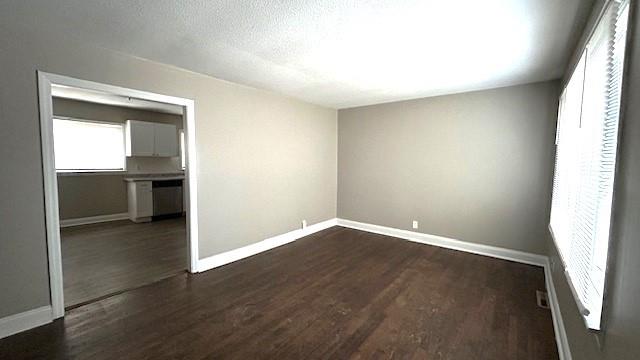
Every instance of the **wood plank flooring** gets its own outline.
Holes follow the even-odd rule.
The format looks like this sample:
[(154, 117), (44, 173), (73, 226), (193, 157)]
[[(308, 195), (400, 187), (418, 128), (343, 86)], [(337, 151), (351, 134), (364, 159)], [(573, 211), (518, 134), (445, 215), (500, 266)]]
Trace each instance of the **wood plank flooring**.
[(535, 291), (544, 288), (544, 274), (541, 268), (409, 242), (384, 236), (338, 227), (334, 227), (279, 248), (197, 275), (181, 274), (160, 282), (80, 307), (69, 312), (64, 320), (0, 340), (0, 358), (21, 359), (43, 358), (55, 359), (447, 359), (557, 359), (550, 311), (537, 307)]
[(61, 230), (61, 246), (63, 265), (63, 278), (65, 301), (65, 307), (73, 307), (99, 298), (154, 282), (177, 274), (187, 268), (187, 247), (185, 219), (181, 217), (139, 224), (126, 220), (63, 228)]

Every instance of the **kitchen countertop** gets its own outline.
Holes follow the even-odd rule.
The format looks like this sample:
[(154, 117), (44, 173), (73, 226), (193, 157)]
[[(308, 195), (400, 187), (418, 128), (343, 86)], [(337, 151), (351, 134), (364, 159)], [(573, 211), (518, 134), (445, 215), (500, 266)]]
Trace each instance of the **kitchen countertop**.
[(164, 174), (160, 173), (158, 174), (131, 174), (124, 177), (124, 181), (128, 182), (145, 181), (171, 180), (181, 180), (185, 179), (184, 174), (178, 173), (174, 173)]

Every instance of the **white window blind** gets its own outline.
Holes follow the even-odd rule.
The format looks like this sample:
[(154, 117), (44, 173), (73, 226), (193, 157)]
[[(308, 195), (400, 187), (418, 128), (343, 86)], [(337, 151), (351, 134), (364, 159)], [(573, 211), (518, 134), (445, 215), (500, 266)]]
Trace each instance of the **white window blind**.
[(573, 294), (588, 327), (592, 329), (600, 329), (609, 239), (614, 177), (616, 160), (621, 86), (628, 13), (628, 1), (610, 1), (589, 40), (580, 60), (561, 96), (556, 139), (556, 158), (550, 226)]
[(124, 126), (121, 124), (65, 119), (54, 119), (53, 124), (55, 163), (57, 171), (104, 171), (125, 170)]

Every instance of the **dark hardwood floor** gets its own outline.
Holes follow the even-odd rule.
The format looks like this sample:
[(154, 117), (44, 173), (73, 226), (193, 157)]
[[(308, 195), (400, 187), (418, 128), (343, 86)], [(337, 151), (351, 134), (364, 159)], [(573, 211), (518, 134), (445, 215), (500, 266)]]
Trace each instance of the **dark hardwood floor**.
[(537, 306), (535, 290), (544, 289), (544, 274), (541, 268), (454, 251), (339, 227), (334, 227), (279, 248), (197, 275), (183, 274), (68, 311), (66, 319), (0, 340), (0, 359), (47, 358), (52, 359), (358, 359), (558, 359), (550, 312)]
[(127, 220), (71, 227), (61, 228), (61, 246), (63, 265), (63, 278), (65, 301), (65, 307), (71, 307), (86, 303), (106, 296), (154, 282), (174, 275), (187, 269), (187, 247), (185, 218), (181, 217), (139, 224)]

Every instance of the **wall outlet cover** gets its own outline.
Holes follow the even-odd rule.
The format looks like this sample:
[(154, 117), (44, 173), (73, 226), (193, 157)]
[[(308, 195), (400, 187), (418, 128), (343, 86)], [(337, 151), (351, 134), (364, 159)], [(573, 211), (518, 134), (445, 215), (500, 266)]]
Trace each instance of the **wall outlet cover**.
[(302, 220), (302, 227), (303, 229), (307, 227), (307, 222), (306, 220)]
[(412, 228), (414, 229), (418, 229), (418, 221), (414, 220), (413, 220), (412, 224)]

